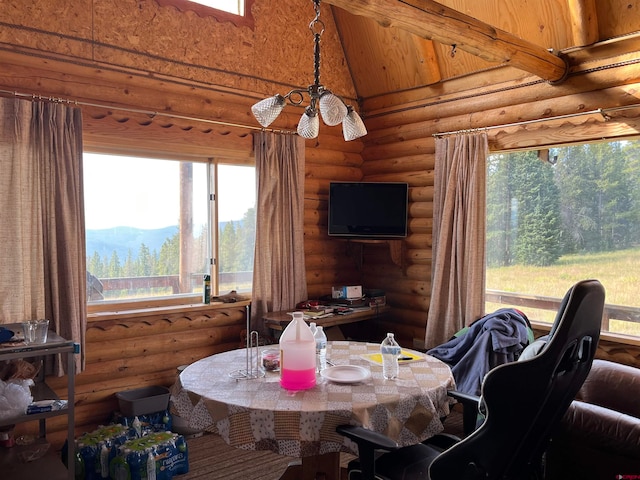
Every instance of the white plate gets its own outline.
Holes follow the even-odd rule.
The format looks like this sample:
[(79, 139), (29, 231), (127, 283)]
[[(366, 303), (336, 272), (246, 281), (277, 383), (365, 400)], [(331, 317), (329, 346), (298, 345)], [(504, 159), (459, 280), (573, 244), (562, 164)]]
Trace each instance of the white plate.
[(352, 365), (339, 365), (335, 366), (329, 367), (322, 371), (321, 375), (328, 380), (338, 383), (355, 383), (360, 382), (370, 377), (370, 371), (364, 367)]

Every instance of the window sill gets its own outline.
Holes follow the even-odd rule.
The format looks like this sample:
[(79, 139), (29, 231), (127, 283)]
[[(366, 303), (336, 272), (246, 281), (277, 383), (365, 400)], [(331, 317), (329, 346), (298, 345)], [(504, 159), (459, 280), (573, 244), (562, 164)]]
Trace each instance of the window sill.
[[(612, 332), (601, 332), (600, 339), (609, 342), (627, 345), (640, 346), (640, 337), (631, 336)], [(548, 323), (539, 322), (531, 321), (531, 325), (534, 330), (542, 331), (548, 333), (550, 330), (552, 325)]]
[(198, 303), (173, 305), (141, 306), (140, 308), (131, 308), (132, 304), (113, 304), (109, 310), (101, 309), (98, 311), (90, 311), (87, 316), (88, 323), (97, 322), (127, 318), (139, 318), (151, 315), (157, 315), (160, 313), (169, 314), (189, 312), (198, 312), (225, 309), (239, 307), (247, 307), (250, 303), (249, 299), (242, 301), (229, 303), (219, 302), (213, 302), (209, 304)]

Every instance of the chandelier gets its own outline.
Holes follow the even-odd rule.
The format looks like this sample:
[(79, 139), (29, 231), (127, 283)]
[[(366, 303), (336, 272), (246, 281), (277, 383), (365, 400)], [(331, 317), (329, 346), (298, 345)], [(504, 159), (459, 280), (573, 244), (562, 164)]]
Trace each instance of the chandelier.
[(306, 107), (297, 127), (297, 133), (302, 137), (308, 139), (317, 138), (319, 131), (319, 113), (325, 125), (332, 126), (342, 123), (344, 138), (347, 142), (368, 134), (362, 120), (351, 105), (347, 105), (342, 98), (334, 94), (320, 83), (320, 40), (324, 30), (324, 24), (320, 19), (320, 0), (313, 0), (315, 12), (315, 18), (309, 23), (309, 28), (314, 36), (314, 83), (306, 89), (294, 89), (285, 95), (278, 94), (260, 101), (252, 106), (251, 110), (259, 123), (266, 128), (277, 118), (286, 105), (287, 100), (291, 105), (301, 105), (304, 100), (304, 93), (308, 94), (310, 98), (310, 104)]

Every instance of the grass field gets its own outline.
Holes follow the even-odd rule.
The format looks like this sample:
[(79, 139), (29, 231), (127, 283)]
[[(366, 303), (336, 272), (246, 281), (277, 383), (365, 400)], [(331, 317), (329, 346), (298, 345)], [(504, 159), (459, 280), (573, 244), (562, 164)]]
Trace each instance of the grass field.
[[(486, 282), (486, 289), (523, 293), (534, 295), (562, 298), (566, 292), (576, 281), (590, 278), (598, 279), (606, 289), (606, 304), (640, 307), (640, 247), (621, 251), (592, 254), (563, 256), (556, 264), (548, 267), (516, 266), (487, 269)], [(620, 321), (611, 321), (610, 331), (627, 334), (640, 335), (640, 324)], [(524, 312), (532, 319), (552, 322), (556, 312), (528, 311)], [(487, 312), (492, 311), (505, 305), (487, 304)]]

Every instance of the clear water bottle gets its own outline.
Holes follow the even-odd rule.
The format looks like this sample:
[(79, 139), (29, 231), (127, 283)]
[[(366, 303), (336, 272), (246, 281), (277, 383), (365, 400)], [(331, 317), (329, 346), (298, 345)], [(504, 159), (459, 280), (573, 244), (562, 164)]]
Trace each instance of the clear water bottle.
[(322, 326), (316, 326), (316, 331), (314, 335), (315, 340), (316, 344), (316, 372), (321, 373), (326, 367), (326, 354), (327, 338)]
[(401, 348), (395, 339), (393, 333), (387, 333), (387, 336), (381, 344), (380, 349), (382, 357), (383, 367), (383, 377), (386, 379), (395, 379), (399, 373), (399, 366), (398, 359), (401, 352)]

